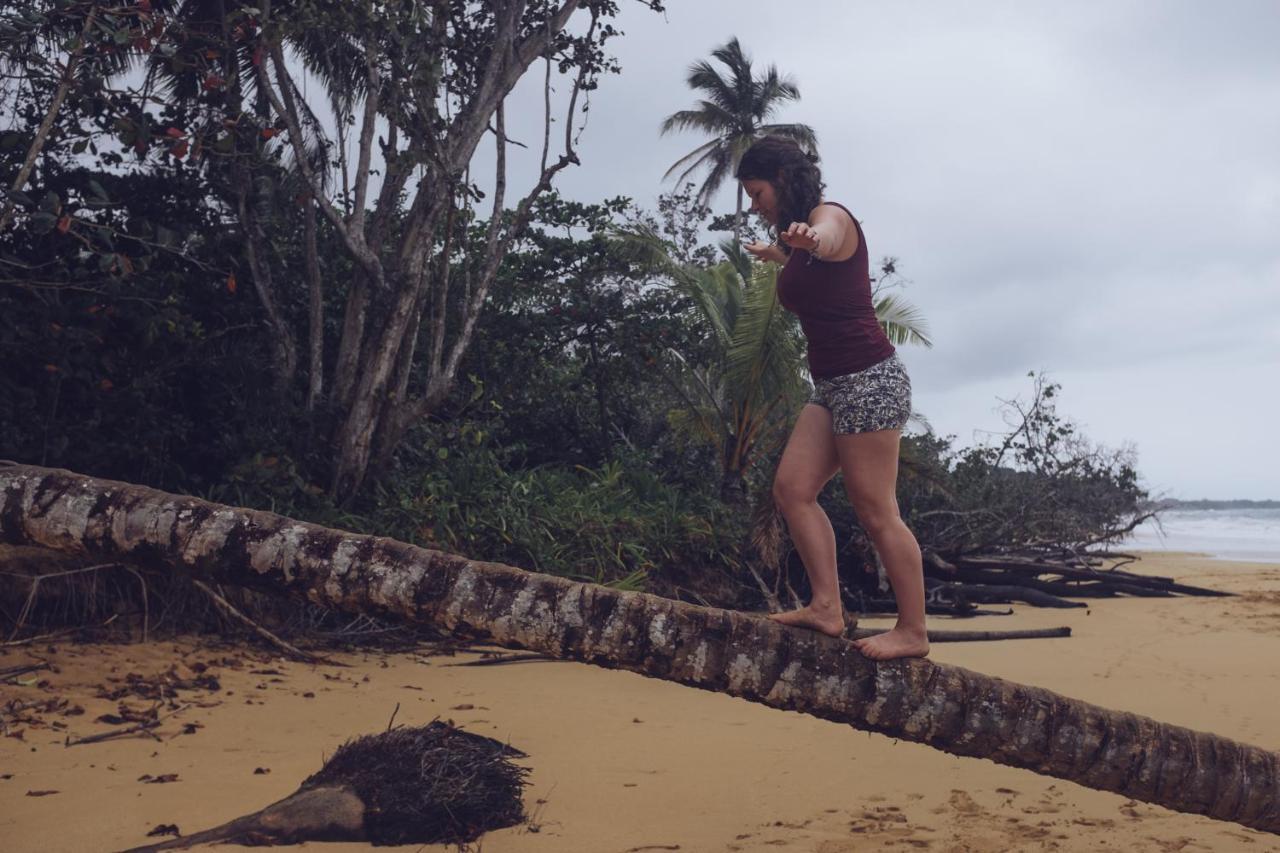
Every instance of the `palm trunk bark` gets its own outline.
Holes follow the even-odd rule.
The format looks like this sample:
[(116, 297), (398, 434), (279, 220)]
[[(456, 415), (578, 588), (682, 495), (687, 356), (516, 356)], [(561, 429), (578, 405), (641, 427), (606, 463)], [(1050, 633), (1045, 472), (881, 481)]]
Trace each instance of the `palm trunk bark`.
[(734, 246), (741, 246), (741, 236), (743, 220), (743, 197), (744, 191), (741, 183), (738, 181), (736, 196), (736, 208), (734, 222)]
[(872, 663), (843, 640), (787, 627), (745, 613), (709, 608), (532, 573), (372, 536), (348, 534), (264, 512), (233, 508), (137, 486), (32, 466), (0, 465), (0, 541), (147, 565), (266, 591), (292, 594), (335, 609), (437, 624), (503, 645), (648, 675), (917, 742), (957, 755), (980, 757), (1176, 809), (1280, 834), (1280, 753), (1070, 699), (1051, 692), (924, 660)]

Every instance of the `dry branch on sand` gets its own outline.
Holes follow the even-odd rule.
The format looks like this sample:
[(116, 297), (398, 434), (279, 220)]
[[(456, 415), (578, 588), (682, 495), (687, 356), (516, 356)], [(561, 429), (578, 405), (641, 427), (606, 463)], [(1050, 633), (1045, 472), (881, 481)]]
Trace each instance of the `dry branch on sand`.
[(51, 469), (15, 465), (0, 468), (0, 540), (185, 572), (198, 577), (301, 597), (337, 609), (429, 623), (488, 639), (493, 643), (641, 673), (926, 744), (956, 755), (981, 757), (1180, 810), (1280, 833), (1280, 754), (1224, 738), (1066, 698), (1055, 693), (924, 660), (871, 661), (858, 654), (849, 642), (781, 625), (760, 617), (532, 573), (371, 536), (350, 534), (281, 517)]

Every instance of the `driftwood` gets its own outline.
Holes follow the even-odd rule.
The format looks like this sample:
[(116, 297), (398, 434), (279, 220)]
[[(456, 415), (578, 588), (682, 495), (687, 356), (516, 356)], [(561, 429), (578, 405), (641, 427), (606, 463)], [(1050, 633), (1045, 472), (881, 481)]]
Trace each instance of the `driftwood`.
[(0, 466), (0, 539), (16, 544), (34, 544), (299, 597), (336, 609), (427, 623), (499, 644), (647, 675), (928, 745), (955, 755), (979, 757), (1186, 812), (1197, 813), (1280, 834), (1280, 752), (1068, 698), (1057, 693), (926, 660), (872, 661), (859, 654), (850, 642), (740, 613), (543, 575), (381, 538), (337, 531), (275, 515), (34, 466)]
[[(1023, 639), (1062, 638), (1071, 636), (1071, 628), (1063, 626), (1051, 628), (993, 631), (982, 631), (931, 629), (927, 631), (929, 643), (945, 642), (993, 641)], [(850, 634), (850, 639), (859, 639), (887, 632), (888, 629), (857, 629)]]
[(1038, 607), (1067, 608), (1086, 607), (1084, 603), (1070, 601), (1055, 595), (1021, 585), (969, 584), (948, 583), (942, 588), (958, 599), (987, 603), (1003, 603), (1013, 601), (1022, 601)]
[(1039, 607), (1084, 607), (1088, 604), (1068, 600), (1120, 597), (1227, 596), (1231, 593), (1178, 583), (1170, 578), (1138, 574), (1117, 569), (1102, 570), (1097, 567), (1103, 562), (1090, 555), (1073, 556), (1065, 559), (995, 555), (972, 555), (947, 559), (937, 553), (925, 550), (925, 575), (935, 582), (930, 586), (929, 613), (945, 612), (944, 600), (949, 599), (961, 611), (971, 602), (1002, 602), (1019, 601)]

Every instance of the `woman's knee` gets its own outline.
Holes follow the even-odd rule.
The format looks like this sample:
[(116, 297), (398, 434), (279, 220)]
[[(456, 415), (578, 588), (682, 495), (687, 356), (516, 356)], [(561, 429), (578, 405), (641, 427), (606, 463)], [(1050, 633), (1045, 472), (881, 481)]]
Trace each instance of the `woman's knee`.
[(783, 476), (779, 476), (773, 481), (772, 494), (775, 504), (783, 508), (812, 503), (816, 500), (819, 490), (802, 480), (795, 478)]
[(877, 539), (882, 535), (891, 531), (901, 524), (901, 519), (896, 501), (864, 501), (853, 501), (856, 517), (863, 528), (873, 540)]

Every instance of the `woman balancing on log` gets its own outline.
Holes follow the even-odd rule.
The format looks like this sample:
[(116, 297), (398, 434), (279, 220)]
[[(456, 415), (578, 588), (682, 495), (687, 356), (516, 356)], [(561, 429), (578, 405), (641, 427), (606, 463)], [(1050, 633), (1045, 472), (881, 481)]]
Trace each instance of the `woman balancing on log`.
[(896, 599), (899, 619), (891, 631), (854, 642), (865, 656), (876, 659), (925, 656), (930, 651), (926, 633), (923, 572), (920, 547), (898, 513), (896, 486), (901, 431), (911, 413), (911, 386), (907, 374), (876, 317), (872, 301), (867, 249), (860, 225), (843, 205), (821, 199), (824, 186), (816, 161), (791, 140), (768, 135), (754, 143), (742, 156), (736, 174), (752, 202), (751, 208), (777, 229), (774, 243), (755, 242), (744, 246), (755, 258), (784, 265), (776, 281), (780, 303), (798, 316), (808, 344), (808, 363), (816, 387), (799, 416), (777, 470), (772, 491), (809, 577), (813, 595), (808, 607), (769, 616), (776, 621), (839, 637), (846, 629), (837, 576), (835, 535), (828, 517), (816, 501), (820, 490), (839, 470), (857, 517), (883, 562)]

